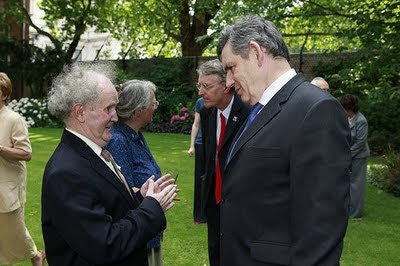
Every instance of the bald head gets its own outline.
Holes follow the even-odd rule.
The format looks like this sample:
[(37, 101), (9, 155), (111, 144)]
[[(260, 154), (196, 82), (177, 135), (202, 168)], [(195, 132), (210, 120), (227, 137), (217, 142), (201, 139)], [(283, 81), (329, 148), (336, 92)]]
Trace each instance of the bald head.
[(325, 79), (321, 77), (315, 77), (311, 82), (311, 84), (318, 86), (320, 88), (325, 91), (330, 92), (330, 88), (329, 85)]

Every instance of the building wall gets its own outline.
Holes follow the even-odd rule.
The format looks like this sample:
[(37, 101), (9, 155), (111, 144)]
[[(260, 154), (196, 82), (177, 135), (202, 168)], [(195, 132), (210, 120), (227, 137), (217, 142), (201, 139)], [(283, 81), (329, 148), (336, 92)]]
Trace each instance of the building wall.
[[(119, 54), (121, 49), (121, 42), (111, 37), (111, 33), (101, 33), (95, 32), (95, 28), (89, 28), (81, 37), (81, 39), (74, 54), (74, 60), (76, 57), (78, 61), (91, 61), (99, 59), (109, 59), (114, 60), (119, 58)], [(37, 0), (30, 0), (30, 10), (31, 18), (34, 24), (43, 29), (47, 31), (48, 29), (43, 19), (44, 13), (36, 4)], [(51, 47), (53, 46), (52, 42), (46, 37), (38, 34), (34, 28), (30, 27), (29, 30), (30, 39), (31, 43), (40, 48)], [(101, 49), (100, 55), (96, 59), (97, 53)]]

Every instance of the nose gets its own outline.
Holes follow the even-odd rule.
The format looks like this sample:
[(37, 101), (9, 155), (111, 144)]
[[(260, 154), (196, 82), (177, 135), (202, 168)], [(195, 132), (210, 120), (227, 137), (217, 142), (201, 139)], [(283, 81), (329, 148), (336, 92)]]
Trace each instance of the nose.
[(118, 121), (118, 117), (115, 109), (114, 109), (111, 116), (111, 121), (113, 122), (117, 122)]
[(230, 72), (232, 71), (228, 71), (226, 77), (226, 87), (233, 87), (235, 82), (233, 78), (233, 74)]
[(205, 95), (204, 94), (204, 91), (202, 87), (201, 86), (199, 92), (198, 90), (198, 95), (201, 96)]

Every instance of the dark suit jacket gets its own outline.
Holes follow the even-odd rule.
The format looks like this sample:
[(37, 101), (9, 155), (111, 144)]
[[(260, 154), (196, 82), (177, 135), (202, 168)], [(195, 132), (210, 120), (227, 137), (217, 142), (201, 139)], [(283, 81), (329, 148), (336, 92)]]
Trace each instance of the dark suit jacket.
[[(202, 209), (206, 209), (206, 204), (215, 204), (215, 202), (210, 202), (210, 200), (215, 198), (209, 193), (214, 193), (215, 189), (215, 164), (217, 141), (216, 142), (217, 118), (217, 108), (203, 108), (200, 113), (201, 119), (202, 134), (205, 159), (205, 174), (202, 181)], [(242, 102), (239, 96), (234, 95), (234, 100), (229, 118), (226, 127), (223, 141), (220, 153), (220, 162), (222, 171), (224, 169), (229, 149), (236, 134), (246, 119), (250, 112), (250, 107)], [(222, 172), (222, 176), (224, 180), (224, 175)]]
[(349, 191), (349, 170), (351, 162), (349, 125), (344, 110), (335, 98), (307, 82), (302, 75), (296, 75), (278, 92), (256, 117), (252, 123), (239, 140), (233, 151), (232, 157), (226, 166), (220, 210), (221, 216), (221, 265), (237, 266), (274, 265), (338, 265), (341, 254), (343, 241), (348, 221)]
[(128, 265), (147, 265), (147, 258), (145, 244), (160, 231), (166, 228), (166, 220), (161, 207), (155, 199), (150, 197), (142, 198), (140, 192), (132, 198), (122, 183), (114, 173), (93, 151), (87, 144), (73, 134), (65, 130), (60, 143), (47, 164), (44, 174), (42, 193), (42, 227), (47, 259), (50, 265)]

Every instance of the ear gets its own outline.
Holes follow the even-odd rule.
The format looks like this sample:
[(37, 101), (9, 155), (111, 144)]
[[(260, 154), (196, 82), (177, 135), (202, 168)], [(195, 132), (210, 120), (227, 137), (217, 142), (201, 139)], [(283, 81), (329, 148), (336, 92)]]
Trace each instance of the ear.
[(265, 53), (264, 53), (262, 48), (258, 43), (254, 41), (250, 41), (249, 46), (249, 52), (250, 56), (254, 56), (257, 61), (257, 64), (259, 67), (262, 66), (264, 58), (265, 58)]
[(223, 89), (224, 94), (229, 94), (230, 93), (231, 87), (226, 87), (228, 86), (224, 85), (224, 91)]
[(133, 117), (137, 118), (140, 117), (143, 111), (143, 109), (141, 108), (137, 109), (133, 112)]
[(72, 106), (72, 108), (71, 113), (73, 117), (77, 120), (82, 123), (85, 122), (85, 110), (84, 106), (80, 103), (77, 103)]

